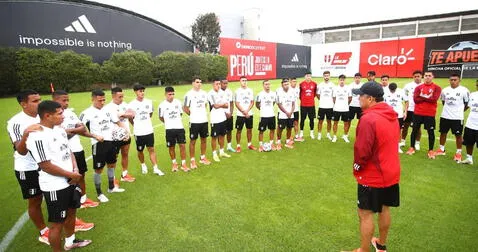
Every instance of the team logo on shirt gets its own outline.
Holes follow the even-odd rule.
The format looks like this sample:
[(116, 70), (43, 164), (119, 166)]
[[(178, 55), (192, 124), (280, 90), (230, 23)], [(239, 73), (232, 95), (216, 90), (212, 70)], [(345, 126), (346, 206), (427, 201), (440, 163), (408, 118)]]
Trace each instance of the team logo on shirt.
[(65, 211), (61, 211), (60, 214), (61, 218), (66, 218), (66, 211), (64, 210)]
[(33, 188), (31, 189), (29, 189), (29, 194), (31, 195), (35, 195), (37, 190), (38, 189)]

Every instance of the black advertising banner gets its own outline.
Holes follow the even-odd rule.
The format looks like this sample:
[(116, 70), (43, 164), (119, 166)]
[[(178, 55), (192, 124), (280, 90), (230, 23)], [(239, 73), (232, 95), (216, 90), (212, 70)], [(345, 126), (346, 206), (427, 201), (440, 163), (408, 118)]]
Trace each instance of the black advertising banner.
[(451, 73), (463, 74), (463, 77), (472, 78), (478, 77), (478, 33), (473, 34), (467, 34), (447, 36), (433, 37), (426, 38), (425, 47), (425, 52), (424, 71), (432, 71), (436, 77), (441, 77), (445, 78), (450, 76)]
[(310, 71), (311, 67), (311, 46), (304, 46), (284, 44), (279, 43), (277, 44), (276, 73), (276, 78), (302, 77), (304, 76), (306, 72)]
[(193, 51), (192, 41), (183, 35), (158, 22), (116, 9), (85, 3), (62, 1), (0, 1), (0, 46), (38, 48), (44, 48), (56, 51), (72, 50), (76, 52), (91, 55), (96, 62), (100, 62), (110, 57), (113, 52), (121, 52), (127, 50), (140, 50), (151, 52), (153, 56), (167, 50), (189, 52)]

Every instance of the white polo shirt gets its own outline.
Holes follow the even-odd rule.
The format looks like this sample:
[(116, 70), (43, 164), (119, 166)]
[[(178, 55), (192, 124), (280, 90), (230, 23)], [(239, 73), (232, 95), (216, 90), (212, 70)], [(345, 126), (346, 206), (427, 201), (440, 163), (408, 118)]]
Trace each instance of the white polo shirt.
[(184, 129), (182, 122), (182, 112), (183, 114), (182, 106), (181, 102), (177, 99), (173, 99), (173, 101), (169, 103), (166, 99), (160, 104), (159, 109), (159, 116), (163, 118), (164, 120), (165, 128), (166, 130), (171, 129)]
[(413, 97), (414, 96), (414, 92), (415, 88), (420, 84), (418, 84), (413, 81), (405, 85), (403, 89), (405, 94), (405, 101), (408, 102), (408, 111), (414, 112), (415, 104)]
[(150, 115), (153, 111), (153, 105), (150, 99), (143, 98), (143, 100), (139, 101), (135, 99), (129, 103), (128, 108), (133, 110), (135, 112), (135, 116), (133, 120), (134, 124), (133, 125), (133, 134), (136, 136), (141, 136), (148, 135), (153, 133), (153, 129), (152, 122)]
[(106, 105), (107, 110), (108, 108), (112, 113), (116, 113), (116, 114), (121, 122), (125, 125), (128, 132), (129, 134), (130, 132), (129, 122), (128, 118), (121, 118), (120, 116), (124, 114), (128, 109), (128, 104), (125, 102), (120, 103), (122, 104), (117, 104), (112, 101)]
[[(102, 109), (98, 109), (93, 106), (91, 106), (80, 114), (80, 118), (81, 122), (89, 128), (90, 133), (95, 135), (102, 136), (105, 141), (112, 141), (112, 133), (114, 124), (118, 122), (119, 120), (116, 114), (112, 113), (111, 111), (104, 107)], [(91, 138), (91, 144), (93, 145), (98, 142), (95, 138)]]
[[(296, 99), (296, 95), (293, 90), (288, 89), (287, 93), (281, 88), (279, 89), (282, 90), (277, 92), (277, 103), (282, 105), (283, 108), (287, 111), (291, 111), (292, 113), (291, 117), (289, 118), (294, 118), (292, 107), (295, 103)], [(279, 108), (278, 111), (279, 111), (278, 116), (279, 119), (288, 119), (287, 115)]]
[[(68, 108), (63, 111), (64, 119), (63, 123), (61, 124), (62, 128), (67, 129), (71, 129), (76, 128), (76, 125), (81, 123), (81, 122), (75, 113), (69, 108)], [(69, 139), (70, 149), (71, 147), (72, 152), (79, 152), (83, 151), (83, 148), (81, 144), (80, 137), (77, 133), (74, 136)]]
[(202, 90), (196, 91), (193, 89), (189, 91), (185, 94), (184, 101), (184, 106), (189, 108), (190, 112), (190, 123), (196, 123), (194, 124), (202, 123), (206, 123), (208, 122), (207, 115), (207, 106), (206, 108), (207, 100), (207, 94), (206, 92)]
[(290, 90), (295, 94), (296, 98), (295, 103), (295, 107), (294, 112), (298, 112), (299, 111), (299, 107), (301, 107), (297, 104), (299, 104), (300, 94), (300, 88), (297, 86), (294, 88), (290, 86), (289, 85), (289, 90)]
[(391, 91), (386, 94), (384, 94), (384, 101), (391, 106), (398, 115), (398, 118), (403, 118), (404, 116), (404, 112), (403, 103), (405, 100), (405, 94), (403, 90), (399, 88), (397, 88), (393, 94)]
[(326, 109), (335, 107), (334, 106), (333, 99), (333, 90), (335, 86), (332, 82), (328, 81), (330, 82), (325, 83), (325, 82), (320, 83), (317, 88), (316, 94), (320, 95), (319, 106), (319, 108), (326, 108)]
[(336, 100), (334, 105), (333, 110), (339, 112), (348, 112), (349, 110), (349, 105), (348, 100), (352, 95), (350, 88), (346, 85), (342, 86), (338, 85), (333, 88), (333, 96)]
[(444, 103), (441, 115), (442, 118), (452, 120), (464, 120), (464, 111), (465, 103), (468, 103), (469, 99), (470, 92), (467, 88), (463, 86), (459, 86), (455, 88), (448, 86), (442, 90), (441, 95), (441, 99)]
[(267, 92), (263, 90), (258, 94), (256, 98), (256, 102), (260, 102), (260, 117), (273, 117), (275, 116), (274, 109), (274, 104), (276, 100), (276, 92), (272, 91)]
[[(21, 111), (12, 117), (7, 123), (7, 130), (9, 134), (12, 143), (20, 141), (22, 139), (24, 130), (28, 127), (34, 124), (38, 124), (40, 121), (38, 114), (36, 117), (32, 117)], [(37, 171), (38, 167), (37, 163), (29, 151), (26, 155), (20, 155), (15, 149), (14, 154), (14, 170), (19, 171)]]
[(227, 100), (226, 93), (221, 89), (217, 92), (216, 93), (213, 88), (208, 94), (208, 99), (211, 109), (212, 107), (210, 114), (210, 123), (213, 124), (219, 123), (225, 121), (226, 121), (227, 117), (226, 116), (226, 111), (229, 109), (219, 108), (214, 108), (215, 103), (216, 104), (221, 104), (228, 103)]
[[(236, 91), (234, 95), (234, 101), (239, 103), (242, 108), (245, 109), (249, 108), (249, 107), (254, 100), (253, 92), (252, 89), (248, 88), (249, 87), (245, 88), (239, 87)], [(237, 110), (236, 115), (244, 117), (245, 116), (241, 111)], [(253, 115), (253, 107), (249, 110), (248, 115)]]
[(469, 101), (468, 106), (469, 106), (470, 110), (465, 126), (466, 127), (473, 130), (478, 130), (478, 91), (474, 91), (476, 92), (471, 93), (469, 97)]
[[(351, 107), (359, 107), (360, 109), (360, 104), (359, 99), (360, 95), (357, 95), (352, 93), (352, 99), (349, 105)], [(352, 90), (353, 89), (358, 89), (362, 87), (363, 83), (356, 84), (355, 82), (351, 82), (353, 83), (349, 84), (349, 88)]]

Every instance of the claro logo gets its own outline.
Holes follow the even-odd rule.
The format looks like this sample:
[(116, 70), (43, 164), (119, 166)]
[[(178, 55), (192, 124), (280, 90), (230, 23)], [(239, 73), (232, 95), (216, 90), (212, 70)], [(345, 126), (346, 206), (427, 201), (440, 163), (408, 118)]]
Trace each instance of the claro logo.
[(370, 55), (367, 60), (368, 64), (374, 66), (382, 66), (401, 65), (405, 65), (408, 61), (415, 60), (415, 58), (412, 54), (414, 51), (413, 47), (407, 51), (406, 50), (403, 46), (400, 50), (400, 55), (392, 55), (374, 54)]

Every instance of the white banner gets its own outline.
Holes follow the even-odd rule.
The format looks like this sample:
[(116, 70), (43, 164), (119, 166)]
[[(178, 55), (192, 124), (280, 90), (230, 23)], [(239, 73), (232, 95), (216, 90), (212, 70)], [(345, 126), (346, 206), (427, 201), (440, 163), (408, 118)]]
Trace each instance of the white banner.
[(344, 74), (348, 77), (352, 77), (359, 71), (360, 49), (360, 42), (345, 42), (326, 44), (317, 44), (311, 46), (311, 65), (312, 75), (316, 77), (322, 76), (323, 72), (327, 70), (330, 71), (331, 75), (335, 77)]

